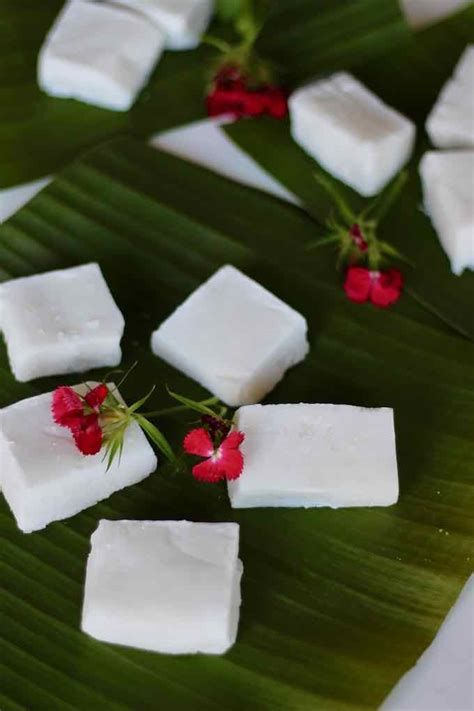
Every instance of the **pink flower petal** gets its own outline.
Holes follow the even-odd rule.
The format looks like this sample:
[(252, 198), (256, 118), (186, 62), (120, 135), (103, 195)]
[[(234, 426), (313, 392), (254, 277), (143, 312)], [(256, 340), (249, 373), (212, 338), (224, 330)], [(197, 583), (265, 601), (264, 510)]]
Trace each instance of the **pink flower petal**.
[(347, 269), (345, 282), (344, 283), (344, 291), (350, 300), (359, 303), (367, 302), (372, 286), (371, 274), (367, 268), (352, 266)]
[(400, 297), (403, 286), (403, 274), (397, 269), (392, 268), (378, 273), (373, 280), (370, 296), (370, 299), (373, 304), (381, 308), (385, 308), (395, 303)]
[(244, 461), (242, 453), (239, 449), (229, 449), (221, 454), (222, 456), (219, 462), (219, 466), (224, 475), (227, 480), (233, 480), (238, 478), (242, 473)]
[(265, 92), (266, 98), (265, 107), (268, 114), (274, 118), (281, 119), (285, 117), (288, 112), (287, 98), (284, 91), (282, 91), (278, 86), (267, 86)]
[(245, 438), (245, 436), (242, 432), (236, 431), (232, 431), (222, 442), (219, 449), (224, 453), (230, 450), (237, 449), (241, 445)]
[(91, 408), (96, 409), (100, 407), (106, 398), (108, 394), (108, 387), (104, 384), (100, 384), (94, 388), (89, 391), (85, 396), (85, 400)]
[(223, 479), (225, 475), (220, 465), (220, 461), (209, 458), (193, 467), (192, 472), (195, 479), (204, 482), (215, 483)]
[(195, 428), (188, 433), (185, 438), (183, 444), (184, 451), (188, 454), (196, 455), (204, 457), (210, 457), (214, 452), (213, 444), (209, 434), (205, 428)]
[(70, 386), (60, 386), (53, 391), (52, 402), (52, 413), (54, 421), (59, 425), (65, 427), (73, 427), (83, 416), (84, 409), (82, 401), (78, 394)]
[(98, 415), (92, 414), (82, 418), (81, 422), (71, 430), (72, 432), (76, 446), (83, 455), (93, 455), (98, 453), (102, 447), (103, 437), (102, 431), (99, 424)]

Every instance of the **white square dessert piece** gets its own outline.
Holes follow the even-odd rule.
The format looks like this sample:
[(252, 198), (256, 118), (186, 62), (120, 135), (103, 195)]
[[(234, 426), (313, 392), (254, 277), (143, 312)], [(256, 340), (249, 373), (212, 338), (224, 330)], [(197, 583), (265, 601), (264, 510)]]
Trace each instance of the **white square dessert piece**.
[(420, 173), (422, 181), (425, 208), (431, 219), (433, 226), (450, 261), (452, 273), (459, 275), (466, 268), (474, 269), (474, 149), (464, 151), (432, 151), (425, 153), (420, 163)]
[(119, 365), (121, 358), (120, 342), (124, 329), (124, 319), (112, 296), (98, 264), (92, 263), (85, 265), (12, 280), (0, 284), (0, 329), (5, 339), (11, 368), (17, 380), (24, 382), (39, 377), (86, 371), (91, 368)]
[(238, 557), (239, 525), (234, 523), (196, 523), (185, 521), (113, 521), (101, 520), (91, 539), (91, 552), (88, 558), (82, 619), (82, 630), (98, 640), (169, 654), (223, 654), (234, 644), (237, 633), (240, 603), (240, 583), (243, 567)]
[[(133, 421), (126, 430), (121, 460), (116, 459), (107, 472), (103, 450), (94, 456), (84, 456), (76, 447), (70, 430), (55, 424), (51, 409), (53, 393), (48, 393), (26, 399), (0, 410), (0, 487), (15, 517), (18, 527), (26, 533), (41, 529), (52, 522), (70, 517), (125, 487), (143, 480), (156, 469), (157, 459), (153, 450), (139, 426)], [(74, 388), (82, 395), (88, 391), (84, 384)], [(90, 383), (91, 388), (98, 383)]]
[(235, 427), (246, 435), (242, 448), (244, 467), (240, 478), (227, 484), (232, 508), (263, 507), (321, 507), (389, 506), (398, 500), (398, 479), (393, 412), (390, 408), (371, 409), (346, 405), (320, 404), (283, 404), (279, 405), (256, 405), (239, 408), (235, 418)]
[(351, 75), (341, 72), (319, 81), (314, 82), (295, 91), (289, 99), (291, 130), (294, 140), (326, 170), (364, 196), (371, 196), (377, 193), (390, 181), (409, 159), (413, 149), (416, 131), (413, 122), (386, 104)]
[(213, 10), (213, 0), (116, 0), (119, 4), (142, 13), (163, 30), (166, 36), (166, 48), (173, 50), (183, 50), (192, 49), (198, 46), (201, 37), (209, 24)]
[(125, 111), (131, 107), (140, 91), (147, 81), (164, 48), (165, 34), (160, 28), (143, 17), (119, 7), (99, 2), (90, 2), (86, 0), (74, 0), (66, 4), (46, 38), (38, 57), (38, 82), (42, 90), (53, 96), (74, 99), (112, 110)]
[(201, 384), (228, 405), (235, 406), (257, 402), (275, 386), (289, 367), (303, 360), (309, 349), (306, 337), (307, 323), (302, 316), (264, 288), (232, 266), (224, 266), (194, 292), (152, 335), (151, 343), (153, 352)]
[(442, 89), (435, 104), (426, 121), (426, 129), (432, 143), (439, 148), (467, 148), (474, 147), (474, 45), (469, 45), (462, 55), (454, 71), (452, 78), (448, 80)]

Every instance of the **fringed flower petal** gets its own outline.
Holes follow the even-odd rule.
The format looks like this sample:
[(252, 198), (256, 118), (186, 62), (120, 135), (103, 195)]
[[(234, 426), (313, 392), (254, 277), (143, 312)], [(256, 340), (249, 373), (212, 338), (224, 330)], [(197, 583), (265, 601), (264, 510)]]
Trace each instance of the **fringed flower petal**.
[(73, 427), (83, 417), (84, 411), (83, 403), (79, 395), (70, 386), (60, 386), (54, 391), (52, 399), (52, 413), (54, 421), (59, 425), (65, 427)]
[(103, 441), (103, 434), (99, 422), (98, 416), (95, 413), (82, 418), (81, 422), (76, 426), (72, 430), (73, 437), (76, 445), (82, 454), (87, 455), (95, 455), (100, 451)]
[(103, 383), (98, 385), (92, 389), (86, 394), (84, 399), (89, 406), (94, 409), (98, 409), (102, 405), (106, 398), (108, 394), (108, 387)]
[(210, 436), (207, 430), (203, 428), (197, 428), (190, 431), (186, 436), (183, 443), (184, 451), (188, 454), (206, 457), (210, 457), (214, 452), (214, 447)]

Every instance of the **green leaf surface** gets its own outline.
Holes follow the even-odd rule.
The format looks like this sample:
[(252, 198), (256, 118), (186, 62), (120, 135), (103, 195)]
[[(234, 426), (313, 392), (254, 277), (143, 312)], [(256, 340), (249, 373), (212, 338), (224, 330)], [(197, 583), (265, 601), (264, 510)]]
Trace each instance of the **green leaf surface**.
[(165, 52), (145, 88), (130, 112), (117, 112), (99, 108), (77, 101), (49, 97), (38, 88), (36, 80), (37, 55), (46, 34), (63, 3), (59, 0), (20, 0), (0, 0), (0, 189), (38, 178), (62, 168), (81, 152), (117, 134), (132, 133), (138, 136), (148, 136), (154, 132), (202, 118), (204, 114), (203, 96), (209, 59), (213, 54), (207, 46), (191, 52)]
[[(409, 290), (413, 297), (469, 338), (474, 339), (474, 319), (472, 305), (474, 298), (474, 272), (467, 270), (459, 277), (452, 275), (448, 261), (429, 219), (423, 211), (421, 187), (418, 172), (418, 164), (422, 155), (429, 147), (424, 135), (423, 123), (444, 80), (448, 76), (468, 41), (474, 41), (474, 5), (450, 19), (424, 31), (417, 36), (416, 45), (411, 46), (408, 60), (402, 51), (391, 51), (383, 60), (366, 66), (355, 74), (387, 102), (404, 111), (418, 123), (418, 146), (409, 165), (409, 180), (379, 230), (379, 237), (389, 242), (413, 264), (413, 268), (404, 269)], [(322, 226), (336, 207), (326, 191), (315, 179), (315, 172), (319, 172), (357, 211), (370, 202), (364, 200), (352, 190), (330, 176), (291, 139), (289, 121), (279, 122), (269, 119), (260, 119), (255, 121), (241, 121), (225, 127), (226, 132), (242, 148), (291, 191), (301, 199), (304, 207), (315, 219), (315, 229), (321, 233)]]
[(170, 462), (174, 462), (176, 459), (175, 455), (166, 438), (160, 430), (155, 425), (140, 414), (135, 414), (134, 418), (149, 438), (157, 448), (159, 452), (165, 456)]
[[(154, 382), (195, 399), (207, 397), (201, 388), (152, 354), (148, 346), (151, 330), (220, 265), (231, 262), (307, 316), (311, 351), (303, 363), (291, 370), (268, 398), (269, 402), (337, 402), (394, 407), (401, 492), (399, 503), (391, 508), (332, 510), (267, 509), (231, 510), (224, 487), (195, 483), (189, 471), (164, 464), (146, 480), (67, 520), (30, 535), (20, 534), (4, 501), (0, 507), (2, 708), (47, 711), (70, 709), (214, 709), (263, 711), (374, 709), (429, 643), (472, 569), (474, 381), (472, 344), (456, 335), (405, 295), (392, 311), (348, 303), (332, 270), (329, 247), (310, 260), (302, 247), (315, 235), (314, 222), (305, 212), (132, 141), (118, 140), (93, 151), (64, 171), (50, 186), (0, 228), (0, 280), (97, 259), (128, 324), (123, 341), (124, 365), (140, 361), (121, 389), (130, 403)], [(100, 643), (79, 632), (82, 591), (90, 535), (100, 518), (181, 519), (240, 522), (243, 565), (243, 603), (237, 643), (225, 657), (170, 657)], [(0, 407), (84, 376), (49, 378), (26, 384), (15, 383), (0, 345)], [(156, 422), (177, 452), (190, 421), (181, 411)], [(150, 398), (150, 407), (163, 406), (159, 391)], [(101, 379), (103, 372), (92, 372), (87, 377)]]
[[(91, 106), (78, 101), (52, 98), (42, 93), (36, 84), (36, 69), (37, 55), (46, 34), (62, 5), (61, 0), (0, 0), (0, 190), (56, 172), (85, 150), (115, 135), (129, 133), (139, 137), (148, 137), (155, 132), (200, 119), (204, 116), (204, 93), (216, 51), (204, 46), (191, 52), (165, 52), (133, 108), (129, 113), (115, 112)], [(402, 33), (400, 12), (395, 12), (396, 0), (358, 0), (354, 3), (356, 31), (368, 34), (354, 41), (354, 28), (347, 24), (340, 25), (340, 12), (346, 12), (349, 0), (331, 0), (331, 2), (300, 2), (296, 12), (290, 12), (292, 38), (312, 56), (311, 68), (326, 69), (325, 56), (314, 52), (313, 41), (316, 36), (308, 35), (308, 18), (318, 24), (321, 13), (324, 20), (322, 29), (331, 39), (331, 56), (347, 66), (378, 54), (389, 37), (391, 42), (396, 42)], [(276, 50), (269, 47), (270, 59), (287, 59), (279, 49), (278, 42), (285, 44), (288, 28), (279, 18), (287, 2), (273, 2), (273, 14), (268, 29), (262, 36), (260, 49), (265, 53), (268, 36), (277, 44)], [(226, 5), (230, 13), (237, 9), (238, 2), (221, 3), (221, 9)], [(216, 23), (209, 31), (218, 35), (224, 28)], [(386, 8), (380, 11), (375, 8), (377, 4)]]
[(407, 25), (398, 0), (308, 0), (276, 0), (272, 5), (264, 27), (257, 43), (257, 50), (264, 56), (275, 63), (287, 83), (293, 86), (311, 78), (316, 74), (341, 69), (349, 69), (360, 66), (377, 56), (385, 54), (387, 47), (407, 46), (412, 34)]

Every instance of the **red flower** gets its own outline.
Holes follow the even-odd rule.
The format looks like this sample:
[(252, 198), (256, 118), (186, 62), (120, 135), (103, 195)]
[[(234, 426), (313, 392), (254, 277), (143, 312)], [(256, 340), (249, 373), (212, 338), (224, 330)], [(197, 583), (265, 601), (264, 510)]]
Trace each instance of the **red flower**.
[(286, 94), (277, 86), (267, 86), (264, 92), (264, 101), (266, 113), (267, 113), (274, 118), (281, 119), (285, 117), (288, 111), (288, 107)]
[(352, 266), (348, 268), (344, 285), (345, 292), (349, 299), (360, 304), (369, 300), (378, 307), (385, 308), (394, 303), (399, 299), (403, 285), (403, 276), (399, 270), (393, 268), (383, 271), (371, 271), (364, 267)]
[(356, 223), (349, 229), (349, 234), (357, 248), (362, 252), (367, 251), (368, 247), (367, 241), (365, 239), (359, 225)]
[(234, 67), (226, 67), (218, 73), (214, 79), (213, 88), (206, 98), (207, 111), (209, 116), (216, 116), (224, 114), (231, 114), (237, 118), (245, 114), (244, 106), (246, 95), (246, 85), (239, 71)]
[(78, 394), (71, 387), (65, 386), (60, 386), (53, 392), (52, 407), (53, 420), (59, 425), (65, 427), (71, 427), (75, 424), (80, 421), (84, 414), (84, 407), (83, 402)]
[[(108, 387), (104, 384), (100, 384), (88, 392), (83, 400), (72, 387), (64, 386), (58, 387), (53, 394), (52, 407), (53, 419), (59, 425), (70, 429), (77, 447), (84, 455), (90, 455), (98, 453), (102, 447), (103, 436), (99, 421), (99, 410), (108, 393)], [(86, 413), (86, 405), (95, 412)]]
[(205, 414), (201, 418), (202, 423), (205, 425), (210, 433), (211, 437), (214, 441), (217, 436), (221, 436), (226, 437), (230, 430), (230, 424), (220, 418)]
[(387, 270), (376, 273), (377, 277), (373, 281), (371, 295), (371, 302), (377, 306), (384, 308), (398, 301), (403, 287), (403, 274), (397, 269), (392, 268)]
[(278, 119), (283, 118), (287, 112), (287, 101), (284, 92), (276, 86), (268, 85), (263, 85), (257, 88), (249, 88), (245, 77), (234, 67), (226, 67), (215, 76), (212, 89), (206, 99), (207, 112), (209, 116), (216, 116), (224, 114), (231, 114), (236, 118), (244, 116), (256, 117), (266, 113)]
[(243, 457), (239, 448), (245, 437), (243, 433), (236, 431), (230, 432), (216, 449), (208, 431), (203, 428), (196, 428), (189, 432), (184, 439), (183, 448), (186, 453), (206, 458), (204, 461), (194, 466), (192, 471), (194, 476), (197, 480), (208, 482), (216, 482), (223, 479), (232, 480), (239, 477), (243, 468)]
[(103, 439), (103, 434), (99, 422), (99, 418), (97, 414), (92, 414), (84, 416), (78, 425), (71, 429), (76, 446), (83, 455), (95, 455), (101, 450)]
[(256, 89), (257, 90), (245, 90), (243, 97), (243, 111), (242, 115), (251, 117), (260, 116), (266, 111), (266, 97), (264, 91)]
[(242, 89), (226, 89), (217, 87), (209, 94), (206, 100), (207, 112), (209, 116), (217, 116), (225, 114), (231, 114), (236, 118), (245, 115), (244, 105), (246, 97), (246, 92)]
[(102, 383), (97, 386), (89, 391), (85, 396), (85, 400), (88, 405), (93, 409), (98, 410), (105, 400), (108, 394), (108, 386)]

